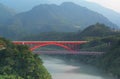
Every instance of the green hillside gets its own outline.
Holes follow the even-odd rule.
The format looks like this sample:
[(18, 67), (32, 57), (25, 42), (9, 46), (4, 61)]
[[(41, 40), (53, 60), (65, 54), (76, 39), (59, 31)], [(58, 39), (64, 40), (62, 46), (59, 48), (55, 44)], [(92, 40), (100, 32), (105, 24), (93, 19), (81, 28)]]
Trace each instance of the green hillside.
[(15, 45), (14, 45), (9, 41), (2, 38), (0, 38), (0, 79), (51, 79), (51, 76), (50, 75), (43, 65), (43, 64), (42, 60), (38, 57), (40, 56), (34, 54), (30, 52), (27, 46)]
[(55, 41), (59, 40), (57, 41), (62, 40), (66, 40), (64, 41), (73, 40), (86, 40), (90, 41), (94, 39), (98, 39), (102, 37), (105, 37), (115, 35), (119, 35), (120, 33), (119, 31), (114, 30), (107, 26), (103, 24), (97, 23), (96, 24), (88, 26), (87, 28), (81, 31), (75, 32), (67, 32), (69, 33), (63, 32), (45, 32), (37, 34), (33, 34), (26, 36), (19, 40), (42, 40), (40, 41), (44, 40), (48, 41), (46, 40), (57, 40)]

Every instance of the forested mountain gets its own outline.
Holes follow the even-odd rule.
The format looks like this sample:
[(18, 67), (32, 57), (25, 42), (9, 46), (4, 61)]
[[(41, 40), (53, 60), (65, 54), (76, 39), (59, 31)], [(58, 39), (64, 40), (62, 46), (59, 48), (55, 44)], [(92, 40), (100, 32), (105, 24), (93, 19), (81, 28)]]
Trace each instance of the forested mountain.
[[(120, 13), (117, 13), (117, 12), (113, 10), (102, 6), (96, 3), (91, 2), (87, 0), (43, 0), (45, 1), (41, 0), (43, 1), (39, 0), (28, 0), (30, 1), (26, 0), (21, 0), (17, 1), (13, 0), (9, 1), (10, 0), (6, 1), (8, 0), (1, 0), (0, 2), (5, 4), (9, 7), (11, 7), (15, 9), (16, 11), (20, 13), (20, 12), (24, 12), (29, 10), (33, 7), (40, 4), (52, 4), (50, 3), (56, 4), (60, 4), (64, 2), (73, 2), (83, 7), (85, 7), (89, 9), (99, 13), (105, 16), (106, 17), (112, 22), (116, 24), (120, 27), (120, 22), (119, 24), (120, 18)], [(15, 4), (19, 4), (19, 6), (17, 5)], [(29, 2), (29, 6), (28, 4)]]
[(75, 32), (68, 32), (70, 33), (62, 32), (64, 33), (58, 32), (47, 32), (36, 34), (29, 35), (22, 38), (21, 40), (47, 40), (45, 41), (49, 40), (53, 41), (51, 40), (58, 40), (56, 41), (63, 40), (67, 40), (65, 41), (72, 40), (70, 41), (75, 40), (88, 40), (89, 41), (96, 38), (106, 37), (114, 35), (116, 35), (120, 34), (120, 32), (110, 28), (110, 27), (107, 26), (103, 24), (97, 23), (96, 24), (88, 26), (87, 28), (81, 31)]
[(11, 18), (16, 14), (14, 10), (10, 8), (9, 8), (6, 6), (0, 3), (0, 36), (10, 37), (14, 35), (13, 34), (12, 32), (13, 32), (10, 27), (9, 29), (7, 25), (9, 24), (7, 23), (10, 22)]
[[(30, 1), (26, 0), (13, 1), (9, 0), (11, 1), (7, 0), (1, 0), (0, 2), (7, 5), (9, 7), (13, 8), (18, 12), (24, 12), (29, 10), (33, 7), (40, 4), (46, 4), (44, 3), (48, 4), (52, 4), (50, 3), (56, 4), (60, 4), (64, 2), (72, 2), (76, 3), (81, 6), (85, 7), (89, 9), (99, 13), (106, 17), (112, 22), (116, 24), (120, 27), (120, 21), (119, 23), (120, 19), (120, 13), (117, 13), (117, 12), (113, 10), (102, 6), (98, 4), (93, 2), (89, 2), (88, 0), (41, 0), (43, 1), (39, 0), (28, 0)], [(20, 4), (18, 5), (16, 7), (16, 4)], [(29, 2), (29, 6), (28, 4)]]
[[(0, 26), (0, 35), (9, 38), (14, 38), (12, 39), (18, 38), (18, 39), (23, 36), (34, 34), (37, 34), (43, 32), (54, 32), (52, 31), (61, 32), (76, 32), (78, 30), (82, 30), (89, 26), (89, 25), (96, 24), (97, 22), (105, 24), (110, 27), (115, 27), (117, 26), (112, 23), (106, 18), (100, 14), (99, 14), (88, 9), (75, 4), (70, 2), (67, 2), (60, 5), (50, 4), (42, 4), (35, 7), (31, 10), (30, 11), (17, 14), (13, 17), (12, 16), (14, 15), (14, 12), (10, 10), (10, 12), (8, 8), (7, 9), (9, 13), (8, 14), (11, 15), (10, 17), (2, 19), (8, 21), (4, 24), (1, 23)], [(3, 8), (2, 7), (1, 11), (6, 12), (7, 13), (6, 8)], [(11, 17), (12, 17), (9, 21), (8, 19)], [(5, 11), (3, 10), (5, 9)], [(6, 13), (2, 13), (4, 14)]]
[(95, 38), (100, 37), (104, 37), (114, 35), (120, 32), (116, 32), (116, 30), (112, 29), (109, 27), (103, 24), (97, 23), (93, 25), (91, 25), (87, 28), (82, 31), (77, 33), (77, 36), (79, 36), (79, 39), (86, 39), (90, 40), (91, 36), (93, 38), (94, 37)]
[(10, 18), (14, 16), (12, 15), (15, 15), (15, 13), (13, 9), (11, 9), (4, 5), (0, 3), (0, 24), (3, 23), (4, 23), (10, 19)]
[[(54, 31), (61, 32), (71, 32), (75, 31), (79, 29), (83, 29), (92, 24), (94, 24), (98, 22), (101, 23), (103, 23), (111, 27), (117, 27), (112, 23), (111, 23), (108, 19), (101, 15), (88, 9), (84, 7), (82, 7), (73, 3), (67, 2), (69, 3), (64, 3), (59, 6), (57, 5), (52, 4), (48, 5), (49, 4), (43, 4), (35, 7), (31, 10), (30, 11), (18, 14), (14, 17), (12, 23), (11, 21), (10, 28), (11, 28), (15, 27), (16, 28), (21, 28), (28, 32), (29, 33), (33, 32), (31, 33), (48, 32)], [(16, 24), (16, 27), (15, 26)]]

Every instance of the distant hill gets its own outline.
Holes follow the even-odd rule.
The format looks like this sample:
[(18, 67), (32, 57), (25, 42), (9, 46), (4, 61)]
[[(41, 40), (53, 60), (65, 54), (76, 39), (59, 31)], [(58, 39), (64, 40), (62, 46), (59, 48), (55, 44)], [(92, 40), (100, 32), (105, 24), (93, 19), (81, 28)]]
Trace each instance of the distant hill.
[(0, 3), (0, 36), (10, 37), (14, 35), (13, 34), (10, 28), (7, 27), (8, 23), (13, 16), (15, 15), (15, 11), (13, 9), (9, 8), (6, 6)]
[(103, 24), (96, 23), (95, 25), (92, 25), (87, 28), (81, 32), (77, 33), (80, 35), (78, 36), (85, 37), (104, 37), (105, 36), (112, 35), (114, 31), (112, 29), (107, 26)]
[[(112, 22), (116, 24), (120, 27), (120, 21), (119, 23), (120, 19), (120, 13), (118, 13), (110, 9), (104, 7), (96, 3), (90, 2), (86, 0), (41, 0), (43, 1), (39, 0), (18, 0), (20, 1), (16, 0), (18, 1), (12, 0), (8, 1), (10, 0), (1, 0), (0, 2), (5, 4), (9, 7), (15, 8), (14, 9), (18, 12), (24, 12), (29, 10), (33, 7), (40, 4), (52, 4), (50, 3), (56, 4), (60, 4), (64, 2), (73, 2), (83, 7), (85, 7), (89, 9), (99, 13), (106, 17)], [(19, 4), (19, 6), (17, 5), (15, 4)]]
[(55, 31), (60, 32), (73, 32), (78, 30), (81, 29), (81, 30), (89, 26), (89, 25), (96, 24), (97, 22), (106, 24), (107, 25), (111, 27), (115, 27), (117, 26), (112, 23), (106, 18), (100, 14), (96, 12), (94, 12), (84, 7), (82, 7), (73, 3), (69, 2), (67, 2), (60, 5), (60, 6), (52, 4), (48, 5), (49, 4), (43, 4), (35, 7), (31, 10), (27, 12), (21, 13), (16, 15), (11, 23), (12, 24), (8, 24), (11, 26), (10, 28), (14, 27), (14, 25), (17, 25), (17, 28), (22, 28), (29, 33), (32, 33), (47, 32)]
[(97, 23), (93, 25), (91, 25), (82, 31), (74, 32), (66, 33), (65, 31), (64, 33), (58, 32), (48, 32), (36, 34), (26, 36), (21, 39), (22, 40), (36, 40), (47, 41), (51, 41), (49, 40), (54, 41), (52, 40), (57, 41), (55, 40), (59, 41), (62, 40), (60, 41), (64, 40), (65, 41), (80, 40), (88, 40), (89, 41), (102, 38), (111, 36), (115, 36), (120, 35), (120, 32), (114, 30), (103, 24)]
[(7, 19), (9, 19), (14, 16), (12, 15), (15, 15), (15, 12), (11, 9), (4, 5), (0, 3), (0, 23), (5, 23), (5, 22), (9, 20)]
[[(102, 23), (110, 27), (118, 27), (112, 23), (106, 18), (100, 14), (96, 12), (94, 12), (84, 7), (82, 7), (80, 6), (70, 2), (67, 2), (60, 5), (50, 4), (42, 4), (35, 7), (31, 10), (26, 12), (20, 13), (15, 15), (15, 12), (11, 9), (10, 9), (5, 6), (1, 4), (2, 7), (1, 12), (3, 11), (4, 12), (2, 17), (8, 13), (9, 16), (6, 18), (4, 17), (2, 21), (5, 19), (5, 24), (0, 23), (0, 36), (4, 36), (4, 37), (16, 39), (14, 38), (20, 38), (27, 35), (34, 34), (34, 35), (43, 32), (77, 32), (78, 30), (82, 30), (90, 26), (91, 25), (98, 23)], [(12, 16), (12, 19), (8, 19), (11, 18)]]
[(87, 8), (94, 11), (99, 13), (106, 17), (112, 22), (115, 24), (117, 24), (117, 27), (118, 25), (120, 29), (120, 13), (118, 13), (111, 9), (107, 8), (104, 7), (98, 4), (92, 2), (80, 1), (80, 3), (78, 3), (79, 5)]
[(120, 31), (116, 31), (115, 29), (111, 29), (111, 28), (103, 24), (97, 23), (93, 25), (91, 25), (82, 31), (78, 32), (76, 35), (78, 40), (89, 40), (90, 41), (96, 39), (107, 37), (116, 35), (120, 35)]

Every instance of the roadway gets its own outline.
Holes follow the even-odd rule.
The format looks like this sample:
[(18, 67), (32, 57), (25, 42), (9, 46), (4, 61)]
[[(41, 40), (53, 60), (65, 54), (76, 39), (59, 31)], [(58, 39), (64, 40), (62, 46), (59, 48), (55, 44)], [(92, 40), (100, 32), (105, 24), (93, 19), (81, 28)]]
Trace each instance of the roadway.
[(34, 54), (73, 54), (86, 55), (101, 55), (105, 53), (103, 52), (95, 52), (83, 51), (68, 51), (64, 50), (60, 51), (62, 50), (52, 51), (53, 50), (49, 51), (33, 51)]

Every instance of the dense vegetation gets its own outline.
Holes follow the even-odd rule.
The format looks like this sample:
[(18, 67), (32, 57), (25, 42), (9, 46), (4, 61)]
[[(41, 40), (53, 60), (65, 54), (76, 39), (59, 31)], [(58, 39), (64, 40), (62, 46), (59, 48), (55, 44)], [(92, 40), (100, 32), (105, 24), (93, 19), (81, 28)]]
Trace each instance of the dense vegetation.
[(97, 23), (96, 24), (88, 26), (89, 27), (83, 30), (84, 31), (72, 32), (67, 33), (65, 32), (45, 32), (38, 34), (34, 34), (26, 36), (19, 40), (42, 40), (40, 41), (45, 40), (59, 40), (57, 41), (62, 40), (66, 41), (71, 40), (86, 40), (90, 41), (94, 39), (100, 39), (98, 38), (114, 35), (119, 35), (120, 31), (119, 33), (117, 30), (109, 28), (109, 27), (103, 24)]
[(91, 25), (93, 26), (89, 27), (82, 32), (81, 33), (82, 39), (85, 39), (90, 41), (90, 42), (84, 45), (82, 45), (81, 50), (90, 51), (97, 51), (104, 52), (106, 53), (100, 56), (73, 56), (73, 58), (71, 57), (74, 61), (75, 58), (75, 61), (79, 61), (84, 63), (91, 64), (98, 67), (99, 68), (100, 68), (111, 75), (113, 75), (117, 77), (119, 79), (120, 77), (120, 61), (119, 63), (120, 59), (120, 32), (118, 31), (112, 30), (104, 25), (102, 24), (98, 24), (94, 25)]
[(57, 41), (62, 40), (60, 41), (70, 40), (74, 40), (76, 39), (72, 37), (76, 37), (76, 33), (72, 32), (71, 33), (59, 32), (42, 32), (44, 33), (30, 35), (22, 37), (20, 40), (32, 40), (41, 41), (39, 40), (44, 41)]
[(90, 56), (86, 59), (88, 60), (83, 61), (89, 64), (95, 65), (100, 68), (106, 72), (110, 73), (110, 75), (113, 75), (119, 78), (120, 78), (120, 61), (119, 63), (120, 59), (120, 35), (116, 35), (118, 36), (112, 36), (104, 38), (102, 38), (93, 42), (92, 40), (89, 44), (86, 45), (88, 46), (83, 46), (84, 48), (88, 48), (92, 50), (93, 51), (102, 51), (106, 53), (100, 56), (91, 56), (90, 58)]
[(35, 55), (30, 52), (27, 46), (15, 45), (14, 45), (10, 42), (2, 38), (0, 38), (0, 79), (51, 79), (51, 77), (47, 70), (44, 67), (41, 59), (40, 59), (38, 55)]
[(119, 78), (120, 78), (120, 36), (115, 38), (113, 36), (112, 40), (113, 38), (114, 42), (113, 41), (111, 47), (108, 51), (108, 52), (103, 55), (99, 61), (100, 61), (98, 65), (99, 66), (103, 67), (101, 68), (108, 72), (114, 75)]

